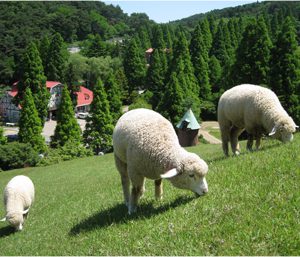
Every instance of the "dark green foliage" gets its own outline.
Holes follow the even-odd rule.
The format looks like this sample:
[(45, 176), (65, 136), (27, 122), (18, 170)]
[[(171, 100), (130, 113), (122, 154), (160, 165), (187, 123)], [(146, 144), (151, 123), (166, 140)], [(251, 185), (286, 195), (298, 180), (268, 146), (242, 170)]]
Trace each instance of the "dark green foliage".
[(203, 37), (204, 44), (206, 48), (206, 49), (207, 54), (210, 50), (212, 46), (212, 34), (210, 29), (210, 25), (207, 18), (206, 18), (199, 22), (199, 23)]
[(121, 100), (126, 104), (128, 104), (128, 100), (129, 94), (128, 95), (129, 90), (128, 87), (128, 83), (123, 67), (121, 67), (117, 69), (115, 73), (115, 79), (117, 84), (121, 91)]
[(131, 110), (139, 108), (152, 109), (152, 107), (150, 103), (149, 102), (153, 95), (152, 92), (148, 91), (147, 91), (142, 94), (138, 95), (135, 97), (134, 98), (132, 102), (134, 102), (129, 106), (128, 110)]
[(39, 45), (38, 48), (44, 69), (45, 69), (48, 61), (48, 54), (50, 47), (50, 40), (48, 36), (46, 35), (39, 41)]
[(36, 108), (34, 103), (34, 99), (32, 95), (31, 91), (29, 87), (27, 87), (24, 95), (23, 100), (21, 103), (22, 107), (20, 116), (19, 125), (19, 130), (18, 135), (20, 143), (29, 143), (34, 149), (40, 153), (42, 153), (46, 150), (45, 139), (41, 134), (42, 130), (41, 122)]
[(4, 132), (3, 127), (0, 127), (0, 145), (6, 144), (7, 142), (7, 138), (4, 136)]
[(243, 37), (239, 46), (237, 50), (236, 62), (233, 68), (232, 73), (233, 83), (236, 84), (245, 83), (249, 83), (261, 85), (268, 85), (269, 72), (270, 68), (269, 64), (272, 44), (270, 39), (268, 33), (264, 20), (261, 15), (257, 20), (255, 20), (248, 25), (243, 33)]
[(137, 44), (135, 39), (131, 39), (126, 50), (123, 64), (126, 77), (127, 77), (129, 89), (129, 93), (130, 95), (133, 90), (136, 90), (144, 87), (144, 81), (146, 74), (146, 64), (144, 58), (144, 56), (141, 56), (141, 51)]
[(54, 147), (64, 146), (68, 141), (73, 142), (74, 146), (75, 147), (81, 143), (81, 130), (79, 125), (76, 120), (74, 111), (70, 95), (67, 87), (65, 84), (62, 91), (61, 102), (59, 106), (57, 117), (57, 123), (54, 134), (51, 140), (51, 145)]
[(221, 90), (220, 85), (219, 85), (222, 73), (222, 69), (219, 61), (214, 55), (210, 57), (209, 64), (209, 80), (212, 87), (212, 93), (217, 93)]
[(0, 169), (4, 170), (8, 170), (27, 167), (31, 166), (31, 167), (36, 165), (40, 159), (40, 158), (37, 151), (28, 143), (28, 144), (16, 142), (12, 142), (14, 143), (9, 143), (5, 145), (0, 145)]
[(180, 84), (176, 74), (174, 71), (171, 75), (169, 82), (166, 85), (166, 87), (164, 91), (164, 95), (162, 100), (159, 104), (157, 108), (158, 112), (159, 112), (165, 117), (170, 120), (173, 125), (175, 126), (180, 120), (184, 114), (185, 110), (186, 112), (185, 106), (186, 108), (185, 103), (184, 92)]
[(151, 56), (150, 67), (148, 68), (147, 75), (147, 83), (146, 85), (149, 91), (150, 90), (153, 94), (153, 95), (150, 101), (152, 106), (153, 110), (156, 110), (158, 104), (161, 100), (164, 93), (164, 89), (165, 71), (163, 65), (162, 67), (163, 62), (161, 60), (161, 54), (163, 55), (164, 53), (158, 50), (160, 49), (155, 49)]
[(48, 102), (50, 97), (50, 93), (48, 91), (46, 87), (46, 77), (44, 76), (44, 72), (41, 59), (39, 53), (38, 49), (34, 43), (30, 43), (23, 57), (23, 70), (21, 79), (18, 84), (18, 94), (16, 98), (16, 103), (20, 104), (23, 98), (26, 88), (30, 88), (34, 99), (34, 103), (38, 113), (42, 126), (44, 123), (45, 117), (47, 117), (48, 111)]
[(101, 151), (103, 152), (107, 152), (112, 150), (112, 131), (113, 133), (112, 117), (110, 113), (109, 103), (107, 99), (107, 95), (102, 82), (99, 78), (94, 89), (94, 96), (90, 111), (90, 117), (87, 117), (86, 129), (84, 132), (84, 140), (88, 147), (93, 150), (94, 153), (97, 154)]
[[(177, 33), (177, 37), (174, 42), (173, 55), (171, 63), (169, 67), (168, 74), (175, 74), (184, 96), (184, 103), (182, 107), (185, 111), (191, 107), (193, 112), (198, 119), (200, 115), (199, 86), (195, 77), (190, 55), (186, 38), (182, 31), (178, 30)], [(165, 92), (165, 97), (169, 97), (166, 94)], [(184, 115), (178, 113), (179, 116)], [(169, 77), (168, 81), (172, 80)]]
[(56, 148), (49, 148), (48, 150), (44, 155), (44, 157), (40, 159), (38, 163), (35, 165), (40, 166), (45, 166), (54, 164), (59, 163), (63, 161), (72, 160), (72, 159), (81, 158), (94, 155), (93, 154), (93, 153), (90, 149), (86, 149), (83, 145), (79, 145), (75, 143), (74, 147), (74, 142), (70, 141), (67, 141), (63, 146)]
[(104, 42), (101, 38), (99, 34), (94, 35), (90, 35), (86, 43), (85, 42), (85, 47), (82, 51), (83, 54), (88, 57), (97, 57), (106, 56), (108, 51), (107, 48), (106, 44)]
[(107, 99), (109, 103), (110, 113), (112, 117), (112, 122), (114, 125), (122, 114), (122, 108), (121, 93), (121, 89), (118, 85), (113, 74), (114, 73), (110, 73), (105, 83), (105, 88), (107, 95)]
[(67, 58), (67, 54), (64, 48), (64, 43), (63, 39), (59, 33), (55, 33), (53, 37), (52, 38), (49, 48), (47, 56), (47, 62), (45, 68), (45, 74), (47, 78), (47, 80), (54, 81), (64, 81), (64, 76), (66, 65)]
[[(202, 31), (201, 26), (201, 24), (198, 24), (193, 32), (191, 41), (190, 46), (191, 59), (194, 69), (194, 73), (198, 83), (199, 89), (199, 96), (202, 101), (207, 101), (211, 100), (211, 87), (209, 81), (208, 53), (208, 49), (210, 48), (208, 40), (212, 37), (207, 37), (206, 34), (210, 32), (208, 31)], [(208, 29), (208, 23), (204, 23), (207, 25), (202, 25), (206, 30)]]
[(164, 39), (162, 28), (160, 25), (155, 25), (153, 29), (152, 47), (155, 49), (159, 49), (163, 50), (167, 47), (166, 46)]
[(272, 52), (271, 70), (271, 74), (270, 78), (271, 82), (270, 84), (272, 88), (279, 97), (284, 107), (288, 112), (294, 119), (296, 123), (300, 123), (300, 110), (299, 106), (300, 102), (300, 55), (297, 42), (296, 35), (295, 26), (293, 20), (289, 17), (287, 17), (284, 22), (280, 33), (279, 33)]
[(65, 82), (67, 85), (70, 95), (73, 106), (75, 108), (77, 104), (77, 96), (76, 91), (77, 93), (80, 89), (80, 87), (77, 81), (78, 81), (78, 79), (73, 62), (70, 62), (67, 67), (65, 75)]

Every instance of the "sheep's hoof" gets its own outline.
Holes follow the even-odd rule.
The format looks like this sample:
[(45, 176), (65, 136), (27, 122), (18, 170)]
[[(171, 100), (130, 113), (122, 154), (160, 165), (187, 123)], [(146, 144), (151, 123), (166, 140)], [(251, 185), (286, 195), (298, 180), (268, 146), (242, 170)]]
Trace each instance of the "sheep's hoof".
[(135, 207), (130, 206), (128, 209), (128, 214), (131, 215), (136, 212), (137, 208)]

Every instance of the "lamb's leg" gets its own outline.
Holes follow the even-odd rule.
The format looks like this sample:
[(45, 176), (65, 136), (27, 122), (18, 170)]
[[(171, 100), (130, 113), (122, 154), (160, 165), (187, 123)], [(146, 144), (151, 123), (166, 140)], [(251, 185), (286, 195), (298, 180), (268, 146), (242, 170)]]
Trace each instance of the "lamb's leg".
[(155, 180), (155, 198), (158, 200), (162, 199), (163, 192), (163, 188), (162, 179), (157, 179), (159, 180)]
[(234, 155), (239, 155), (240, 153), (240, 149), (238, 141), (238, 138), (241, 133), (244, 130), (237, 127), (233, 126), (232, 127), (230, 133), (230, 139), (232, 151)]
[(127, 164), (123, 162), (115, 155), (115, 160), (116, 166), (120, 174), (121, 178), (122, 187), (123, 191), (124, 199), (126, 206), (129, 206), (130, 190), (130, 182), (127, 169)]
[(252, 134), (249, 134), (249, 136), (247, 142), (247, 150), (252, 151), (253, 141), (254, 138)]
[(145, 178), (141, 176), (136, 175), (136, 173), (134, 173), (135, 175), (132, 179), (131, 177), (132, 187), (131, 194), (128, 209), (128, 213), (131, 214), (135, 212), (137, 208), (138, 202), (140, 198), (143, 194), (145, 190), (144, 186), (145, 180)]

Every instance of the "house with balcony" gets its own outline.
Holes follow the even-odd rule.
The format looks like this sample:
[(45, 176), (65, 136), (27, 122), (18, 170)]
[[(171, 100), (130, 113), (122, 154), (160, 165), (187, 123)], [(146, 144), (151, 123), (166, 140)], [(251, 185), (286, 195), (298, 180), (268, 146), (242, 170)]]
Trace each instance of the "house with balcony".
[[(4, 121), (13, 123), (17, 123), (19, 121), (20, 115), (21, 106), (15, 106), (13, 99), (18, 94), (17, 82), (12, 85), (11, 90), (7, 91), (4, 95), (0, 100), (0, 115)], [(50, 93), (50, 97), (48, 105), (48, 118), (51, 119), (55, 117), (60, 103), (61, 101), (61, 97), (63, 85), (62, 83), (55, 81), (46, 81), (46, 86)], [(93, 100), (93, 92), (90, 90), (80, 85), (78, 93), (76, 91), (77, 99), (77, 105), (75, 108), (75, 112), (88, 112), (91, 104)]]

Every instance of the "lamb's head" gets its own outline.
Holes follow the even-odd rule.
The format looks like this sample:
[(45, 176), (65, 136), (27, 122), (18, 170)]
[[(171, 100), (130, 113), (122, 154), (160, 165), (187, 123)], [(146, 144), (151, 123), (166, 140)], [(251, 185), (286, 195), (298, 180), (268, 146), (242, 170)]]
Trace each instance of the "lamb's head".
[(291, 142), (293, 139), (293, 134), (299, 126), (296, 125), (291, 117), (289, 117), (289, 116), (279, 120), (273, 128), (269, 135), (285, 143), (287, 142)]
[(163, 178), (168, 178), (174, 186), (178, 188), (190, 190), (194, 192), (198, 195), (202, 195), (208, 192), (208, 186), (205, 177), (208, 171), (208, 167), (205, 161), (204, 161), (197, 155), (193, 153), (187, 153), (181, 161), (179, 166), (175, 169), (173, 169), (160, 176)]
[(29, 210), (30, 209), (28, 209), (24, 211), (14, 212), (8, 212), (5, 218), (0, 221), (8, 221), (12, 227), (13, 226), (17, 231), (21, 231), (23, 229), (24, 219), (24, 218), (27, 214)]

